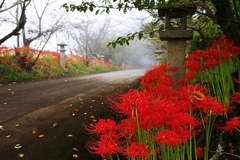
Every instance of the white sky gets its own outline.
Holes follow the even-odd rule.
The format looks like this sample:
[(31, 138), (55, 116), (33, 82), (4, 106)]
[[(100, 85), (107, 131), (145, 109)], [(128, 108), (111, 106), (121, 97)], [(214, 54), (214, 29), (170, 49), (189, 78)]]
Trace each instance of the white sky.
[[(115, 32), (119, 35), (124, 35), (130, 32), (132, 33), (138, 31), (140, 27), (142, 22), (145, 22), (150, 20), (149, 15), (144, 11), (139, 12), (133, 9), (132, 11), (126, 13), (128, 14), (123, 14), (121, 10), (121, 12), (116, 11), (111, 11), (109, 15), (108, 14), (104, 14), (95, 16), (95, 14), (93, 13), (89, 13), (90, 17), (94, 18), (101, 22), (101, 20), (103, 20), (107, 17), (111, 18), (111, 25), (116, 27), (111, 28), (111, 30)], [(60, 6), (64, 3), (71, 3), (75, 1), (78, 2), (74, 4), (80, 4), (79, 0), (57, 0), (57, 1), (47, 8), (47, 14), (45, 14), (43, 20), (42, 25), (43, 23), (44, 28), (47, 28), (53, 24), (55, 19), (65, 11), (63, 7), (59, 10)], [(54, 34), (49, 42), (43, 50), (47, 50), (56, 51), (57, 43), (64, 42), (64, 37), (60, 38), (58, 38), (62, 36), (57, 34)], [(32, 25), (34, 26), (37, 22), (36, 13), (33, 7), (34, 6), (29, 6), (27, 10), (27, 22), (26, 26), (30, 26)], [(71, 19), (74, 21), (76, 21), (86, 17), (86, 15), (77, 11), (73, 12), (71, 12), (67, 13), (67, 19)], [(46, 1), (40, 0), (35, 0), (39, 14), (43, 11), (44, 5)], [(16, 37), (12, 37), (12, 38), (6, 41), (6, 42), (2, 44), (9, 47), (13, 47), (16, 46)], [(8, 25), (4, 25), (4, 26), (0, 24), (0, 29), (1, 33), (6, 33), (10, 31), (13, 27), (12, 25), (6, 26)], [(8, 13), (5, 15), (14, 18), (10, 15), (15, 13), (15, 9), (13, 9), (12, 11), (11, 9), (11, 14)], [(57, 17), (52, 18), (49, 16), (52, 14)], [(36, 41), (31, 47), (37, 46), (37, 45)], [(3, 15), (1, 12), (0, 16), (2, 17)], [(144, 21), (141, 19), (145, 19)], [(10, 0), (7, 1), (10, 2)], [(99, 0), (94, 0), (97, 1)]]

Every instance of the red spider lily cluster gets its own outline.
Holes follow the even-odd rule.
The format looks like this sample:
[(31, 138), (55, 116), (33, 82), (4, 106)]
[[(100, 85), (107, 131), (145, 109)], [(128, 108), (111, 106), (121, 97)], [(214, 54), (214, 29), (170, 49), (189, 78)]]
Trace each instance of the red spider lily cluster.
[[(28, 47), (24, 46), (17, 48), (9, 48), (5, 46), (0, 46), (0, 59), (3, 64), (12, 64), (12, 66), (16, 66), (18, 64), (13, 63), (9, 63), (10, 59), (14, 59), (12, 57), (16, 56), (16, 60), (20, 60), (24, 58), (24, 63), (27, 64), (35, 60), (39, 51), (33, 49)], [(46, 50), (43, 50), (37, 60), (36, 66), (39, 66), (35, 68), (38, 68), (42, 65), (47, 65), (47, 66), (52, 65), (56, 66), (57, 67), (59, 66), (59, 62), (60, 56), (59, 52), (50, 51)], [(86, 58), (78, 55), (70, 54), (68, 55), (66, 55), (66, 63), (77, 64), (84, 64), (87, 60)], [(104, 62), (100, 60), (96, 60), (95, 63), (98, 64), (106, 64), (107, 67), (118, 67), (113, 65), (115, 64), (108, 62)], [(48, 57), (48, 60), (44, 60), (45, 57)], [(50, 63), (48, 64), (48, 62), (52, 62)], [(17, 51), (17, 56), (16, 54)]]
[[(54, 77), (57, 77), (65, 75), (75, 75), (86, 74), (90, 73), (99, 72), (93, 65), (86, 66), (87, 59), (83, 56), (71, 54), (67, 54), (65, 60), (65, 67), (68, 68), (69, 73), (64, 73), (60, 65), (60, 53), (58, 52), (45, 50), (41, 51), (35, 50), (25, 46), (17, 48), (9, 48), (5, 46), (0, 46), (0, 68), (4, 68), (0, 72), (3, 78), (0, 78), (1, 83), (5, 83), (12, 80), (8, 79), (14, 76), (14, 81), (20, 80), (22, 79), (16, 76), (18, 72), (18, 75), (22, 74), (24, 79), (24, 75), (28, 75), (32, 73), (32, 77), (41, 78), (46, 78), (50, 79)], [(104, 62), (100, 60), (95, 60), (95, 65), (97, 64), (101, 66), (105, 71), (109, 71), (116, 70), (120, 68), (119, 66), (109, 62)], [(91, 61), (90, 59), (90, 63), (94, 63)]]
[[(103, 120), (101, 119), (94, 125), (86, 125), (85, 128), (89, 133), (97, 135), (98, 140), (90, 141), (87, 143), (87, 147), (90, 152), (94, 154), (100, 155), (104, 158), (108, 155), (116, 154), (117, 153), (125, 155), (127, 157), (131, 157), (147, 159), (153, 154), (160, 154), (159, 146), (150, 150), (148, 142), (147, 144), (138, 139), (137, 134), (139, 127), (142, 132), (148, 132), (147, 139), (154, 141), (159, 145), (166, 145), (173, 147), (178, 144), (182, 144), (190, 139), (189, 138), (197, 134), (202, 125), (209, 115), (223, 115), (225, 111), (223, 104), (219, 103), (216, 98), (207, 96), (202, 86), (198, 84), (196, 85), (187, 85), (173, 89), (171, 78), (167, 73), (168, 70), (165, 64), (157, 67), (146, 73), (144, 77), (140, 79), (143, 88), (142, 91), (134, 90), (130, 90), (125, 94), (121, 95), (118, 100), (114, 99), (112, 102), (112, 108), (117, 112), (126, 116), (126, 118), (117, 123), (110, 119)], [(202, 112), (205, 117), (202, 120), (199, 116), (198, 112)], [(104, 148), (105, 144), (111, 145), (114, 149), (112, 150), (108, 147)], [(124, 143), (123, 139), (128, 142)], [(163, 83), (158, 83), (159, 80)], [(144, 137), (140, 137), (141, 140)]]
[(234, 42), (226, 38), (226, 36), (223, 36), (219, 39), (214, 41), (212, 45), (204, 51), (205, 50), (197, 50), (190, 54), (188, 56), (186, 59), (186, 68), (190, 71), (199, 71), (203, 69), (209, 69), (213, 67), (218, 65), (224, 61), (233, 57), (233, 56), (240, 55), (240, 48), (233, 45), (235, 43)]
[[(184, 81), (182, 82), (188, 82), (197, 78), (202, 77), (202, 79), (215, 79), (213, 78), (208, 78), (215, 76), (216, 79), (220, 78), (215, 74), (216, 72), (220, 74), (226, 76), (230, 76), (226, 78), (222, 78), (223, 85), (226, 83), (230, 86), (227, 81), (229, 77), (231, 79), (231, 73), (232, 73), (239, 70), (239, 62), (240, 64), (238, 57), (240, 54), (240, 48), (236, 46), (234, 46), (234, 42), (226, 38), (226, 36), (223, 36), (219, 39), (215, 40), (211, 46), (204, 50), (197, 50), (187, 56), (186, 61), (186, 68), (188, 72), (187, 73)], [(238, 81), (235, 77), (234, 81)], [(228, 73), (225, 73), (227, 69)], [(227, 93), (222, 93), (225, 94)]]
[[(140, 78), (141, 90), (129, 90), (126, 94), (118, 95), (111, 100), (111, 106), (113, 110), (126, 117), (117, 123), (111, 119), (101, 119), (95, 124), (85, 124), (84, 129), (96, 137), (90, 140), (86, 146), (90, 153), (103, 156), (102, 158), (118, 154), (122, 155), (128, 158), (148, 160), (163, 158), (164, 150), (167, 146), (173, 149), (177, 148), (177, 153), (181, 152), (184, 145), (200, 134), (203, 129), (213, 130), (207, 121), (212, 121), (211, 117), (222, 116), (227, 112), (225, 105), (219, 101), (216, 97), (209, 96), (209, 89), (200, 84), (191, 85), (187, 83), (190, 80), (187, 76), (177, 82), (173, 80), (172, 74), (167, 73), (177, 71), (177, 67), (168, 68), (166, 63), (155, 67), (146, 73), (144, 77)], [(240, 52), (239, 48), (233, 46), (224, 36), (221, 40), (213, 43), (217, 50), (196, 51), (194, 55), (188, 57), (187, 60), (188, 69), (192, 71), (196, 71), (200, 70), (202, 66), (208, 67), (217, 65), (227, 58), (231, 57), (229, 50), (233, 53)], [(240, 126), (240, 119), (234, 118), (226, 122), (226, 127), (220, 127), (224, 132), (232, 131)], [(194, 154), (199, 158), (203, 158), (203, 147), (196, 145), (193, 149)], [(239, 93), (235, 93), (232, 98), (235, 102), (239, 102), (240, 97)], [(215, 61), (214, 59), (220, 56), (220, 61)], [(188, 68), (191, 66), (195, 66), (195, 68)], [(181, 149), (176, 147), (181, 145)], [(169, 158), (174, 160), (174, 157)], [(184, 153), (187, 153), (185, 149)], [(187, 157), (190, 159), (193, 157)]]

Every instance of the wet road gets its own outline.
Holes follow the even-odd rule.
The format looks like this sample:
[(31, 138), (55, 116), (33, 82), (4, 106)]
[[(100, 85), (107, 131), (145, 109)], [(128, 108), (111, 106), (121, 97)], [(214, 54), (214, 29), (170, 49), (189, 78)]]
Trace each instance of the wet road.
[(37, 81), (33, 82), (9, 84), (0, 86), (0, 127), (0, 152), (0, 159), (4, 160), (19, 159), (19, 156), (27, 160), (64, 160), (75, 159), (86, 160), (97, 159), (89, 154), (86, 150), (84, 146), (89, 136), (84, 133), (82, 129), (82, 123), (90, 119), (91, 114), (97, 119), (105, 117), (114, 116), (114, 113), (108, 108), (106, 95), (107, 97), (114, 91), (126, 92), (129, 89), (138, 86), (136, 79), (144, 75), (147, 70), (141, 69), (129, 70), (81, 76)]

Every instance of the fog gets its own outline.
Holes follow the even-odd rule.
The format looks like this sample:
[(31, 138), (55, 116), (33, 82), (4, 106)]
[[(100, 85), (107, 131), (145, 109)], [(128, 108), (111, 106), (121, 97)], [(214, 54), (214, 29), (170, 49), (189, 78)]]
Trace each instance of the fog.
[[(143, 11), (138, 11), (133, 9), (125, 14), (121, 11), (111, 10), (110, 14), (103, 13), (99, 15), (95, 15), (95, 13), (88, 12), (84, 13), (76, 12), (65, 12), (65, 9), (59, 7), (64, 3), (73, 3), (78, 4), (76, 0), (52, 0), (53, 3), (47, 7), (42, 20), (42, 28), (45, 29), (51, 28), (60, 15), (64, 15), (61, 20), (61, 24), (63, 24), (63, 28), (52, 35), (50, 39), (44, 47), (44, 50), (58, 51), (58, 43), (65, 43), (69, 46), (66, 47), (66, 54), (71, 54), (75, 45), (76, 47), (76, 43), (74, 39), (68, 37), (64, 31), (66, 31), (66, 26), (71, 26), (71, 24), (79, 21), (88, 19), (97, 22), (91, 28), (91, 32), (97, 32), (97, 28), (104, 24), (106, 20), (109, 20), (108, 37), (112, 37), (112, 39), (106, 39), (111, 41), (116, 39), (119, 36), (124, 36), (130, 33), (140, 31), (142, 24), (149, 22), (151, 18), (147, 12)], [(118, 63), (134, 64), (139, 67), (151, 66), (154, 62), (154, 52), (155, 48), (151, 44), (149, 40), (135, 40), (129, 44), (131, 46), (124, 46), (119, 56), (122, 61), (118, 60)], [(44, 1), (40, 0), (35, 0), (37, 11), (34, 9), (33, 5), (29, 6), (26, 13), (27, 19), (26, 28), (34, 30), (34, 26), (37, 29), (38, 22), (37, 15), (42, 13), (45, 5)], [(41, 49), (41, 48), (44, 43), (45, 39), (43, 38), (39, 38), (32, 43), (30, 47), (37, 49)], [(13, 37), (2, 44), (9, 47), (13, 47), (17, 46), (16, 41), (16, 37)], [(2, 24), (0, 29), (2, 33), (7, 32), (11, 29), (13, 24), (9, 23)], [(10, 18), (13, 23), (14, 21), (14, 15), (17, 9), (13, 8), (8, 12), (3, 14)], [(27, 36), (33, 36), (32, 34)], [(3, 15), (1, 12), (1, 16)]]

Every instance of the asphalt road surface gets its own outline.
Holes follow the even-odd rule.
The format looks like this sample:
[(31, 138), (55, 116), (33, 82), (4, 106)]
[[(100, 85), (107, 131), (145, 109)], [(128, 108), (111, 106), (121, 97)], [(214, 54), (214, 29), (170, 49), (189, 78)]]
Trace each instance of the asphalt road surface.
[(116, 118), (116, 114), (108, 107), (108, 102), (107, 98), (114, 92), (126, 92), (131, 88), (138, 86), (137, 78), (142, 77), (147, 70), (141, 69), (136, 69), (134, 70), (118, 71), (105, 73), (48, 80), (42, 80), (24, 83), (13, 83), (0, 86), (0, 160), (12, 160), (16, 159), (31, 160), (69, 160), (73, 159), (86, 160), (102, 159), (92, 155), (85, 149), (85, 145), (90, 135), (85, 133), (82, 128), (82, 124), (87, 121), (92, 122), (90, 116), (94, 116), (96, 120), (102, 118), (112, 117)]

